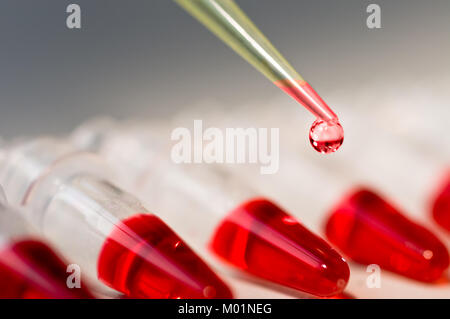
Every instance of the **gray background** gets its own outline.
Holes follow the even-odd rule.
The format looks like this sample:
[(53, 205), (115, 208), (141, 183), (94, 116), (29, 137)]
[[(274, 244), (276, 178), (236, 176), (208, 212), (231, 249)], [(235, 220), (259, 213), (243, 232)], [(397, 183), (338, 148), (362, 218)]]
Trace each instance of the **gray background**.
[[(79, 0), (75, 1), (49, 0), (0, 0), (0, 136), (9, 136), (67, 132), (84, 120), (100, 113), (117, 117), (138, 116), (158, 117), (170, 115), (180, 109), (209, 96), (227, 105), (237, 105), (243, 102), (262, 103), (268, 98), (283, 94), (174, 3), (168, 0)], [(370, 1), (348, 0), (337, 1), (311, 0), (239, 0), (239, 4), (303, 76), (323, 95), (337, 88), (351, 93), (359, 85), (376, 80), (391, 84), (423, 81), (430, 86), (449, 73), (450, 40), (450, 0), (421, 1), (411, 0)], [(365, 26), (367, 4), (374, 2), (382, 6), (382, 29), (374, 31)], [(73, 2), (82, 6), (82, 30), (66, 29), (66, 6)]]

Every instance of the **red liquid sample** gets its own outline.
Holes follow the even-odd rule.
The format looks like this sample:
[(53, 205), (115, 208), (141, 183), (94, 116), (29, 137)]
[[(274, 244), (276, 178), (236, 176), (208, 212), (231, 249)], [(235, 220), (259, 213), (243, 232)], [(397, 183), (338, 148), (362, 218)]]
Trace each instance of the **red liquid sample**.
[(442, 188), (438, 192), (438, 193), (433, 202), (432, 207), (432, 215), (435, 221), (441, 226), (448, 231), (450, 231), (450, 171), (443, 184)]
[(322, 239), (310, 232), (295, 219), (271, 202), (265, 199), (255, 199), (245, 203), (234, 210), (218, 227), (211, 243), (211, 248), (213, 252), (233, 265), (254, 275), (276, 283), (319, 296), (328, 296), (339, 294), (345, 287), (349, 278), (349, 267), (343, 258)]
[(375, 193), (365, 189), (361, 189), (352, 193), (339, 204), (333, 211), (326, 225), (326, 234), (330, 241), (338, 247), (342, 252), (355, 261), (362, 264), (376, 264), (385, 269), (416, 280), (427, 282), (431, 282), (439, 279), (449, 264), (449, 257), (446, 247), (430, 231), (406, 218), (395, 208)]
[(169, 227), (156, 216), (149, 214), (138, 214), (123, 221), (117, 225), (103, 246), (98, 263), (98, 277), (108, 285), (132, 298), (218, 298), (232, 298), (232, 294), (225, 284)]
[(310, 142), (314, 149), (320, 153), (324, 154), (328, 154), (334, 152), (342, 145), (344, 138), (344, 133), (341, 125), (337, 122), (333, 121), (325, 122), (321, 120), (316, 120), (311, 127), (309, 135)]
[(343, 292), (341, 293), (340, 294), (325, 298), (328, 299), (358, 299), (352, 295), (348, 293)]
[(66, 264), (46, 245), (40, 242), (31, 240), (24, 240), (5, 247), (0, 251), (0, 298), (17, 299), (21, 298), (32, 299), (73, 299), (78, 298), (85, 299), (93, 297), (83, 285), (79, 288), (68, 288), (66, 282), (67, 278), (70, 274), (66, 272), (67, 268)]

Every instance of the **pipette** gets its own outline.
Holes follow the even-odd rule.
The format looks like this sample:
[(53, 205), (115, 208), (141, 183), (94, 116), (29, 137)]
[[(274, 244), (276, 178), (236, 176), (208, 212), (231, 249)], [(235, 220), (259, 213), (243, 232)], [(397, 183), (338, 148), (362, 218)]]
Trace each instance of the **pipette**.
[(70, 274), (67, 271), (67, 263), (60, 258), (52, 249), (40, 239), (34, 235), (21, 215), (21, 213), (7, 204), (2, 190), (0, 187), (0, 298), (17, 299), (42, 299), (46, 298), (57, 299), (83, 299), (94, 298), (85, 285), (83, 281), (79, 287), (68, 288), (67, 279)]
[(181, 6), (253, 66), (277, 86), (301, 104), (317, 118), (311, 127), (309, 136), (311, 144), (318, 152), (325, 153), (335, 152), (341, 145), (344, 137), (344, 133), (337, 116), (316, 92), (294, 69), (237, 5), (233, 0), (174, 0)]
[(223, 260), (237, 268), (257, 277), (318, 296), (330, 296), (340, 293), (345, 287), (349, 277), (349, 268), (344, 259), (322, 239), (315, 235), (271, 200), (254, 192), (251, 188), (221, 171), (216, 171), (194, 165), (177, 165), (165, 157), (169, 153), (160, 137), (153, 134), (146, 124), (120, 128), (118, 124), (113, 123), (110, 129), (99, 130), (100, 125), (94, 122), (81, 127), (74, 133), (73, 140), (82, 147), (97, 151), (104, 156), (136, 193), (141, 198), (158, 210), (179, 232), (191, 240), (193, 245), (199, 249), (208, 247)]
[(448, 232), (450, 232), (450, 169), (445, 175), (437, 189), (431, 200), (431, 214), (435, 221)]
[(10, 201), (15, 204), (29, 208), (27, 218), (51, 242), (79, 265), (83, 273), (132, 298), (232, 298), (231, 292), (218, 276), (160, 219), (146, 210), (137, 199), (113, 185), (110, 181), (112, 174), (101, 159), (92, 154), (77, 151), (73, 146), (61, 140), (44, 138), (39, 138), (34, 140), (13, 144), (3, 150), (0, 157), (0, 180)]

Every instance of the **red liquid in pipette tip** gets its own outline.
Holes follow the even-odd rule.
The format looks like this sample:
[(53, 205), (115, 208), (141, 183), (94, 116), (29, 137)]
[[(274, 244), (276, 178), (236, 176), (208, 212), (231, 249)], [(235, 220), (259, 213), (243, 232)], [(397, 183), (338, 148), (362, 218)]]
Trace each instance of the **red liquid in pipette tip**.
[(334, 152), (342, 145), (344, 138), (344, 132), (342, 127), (339, 122), (337, 117), (312, 87), (305, 81), (297, 81), (293, 82), (287, 80), (283, 81), (277, 81), (273, 83), (293, 98), (312, 113), (318, 115), (316, 110), (321, 110), (328, 115), (327, 118), (318, 118), (312, 125), (310, 129), (309, 136), (310, 142), (314, 149), (320, 153), (327, 154)]
[(330, 297), (326, 297), (323, 299), (357, 299), (356, 297), (348, 293), (344, 292), (341, 293)]
[(156, 216), (149, 214), (138, 214), (121, 222), (115, 228), (104, 244), (98, 263), (98, 277), (108, 285), (132, 298), (168, 298), (172, 299), (219, 298), (232, 299), (232, 293), (222, 280), (164, 223)]
[(442, 242), (428, 230), (405, 217), (389, 203), (373, 192), (366, 189), (360, 189), (353, 192), (340, 203), (333, 211), (326, 225), (326, 234), (330, 241), (352, 260), (362, 264), (376, 264), (385, 269), (419, 281), (430, 282), (440, 279), (449, 264), (449, 256), (446, 248)]
[(254, 199), (243, 204), (230, 213), (217, 229), (211, 243), (212, 251), (229, 263), (254, 275), (282, 285), (303, 291), (318, 296), (331, 296), (341, 293), (347, 284), (349, 277), (349, 267), (343, 258), (323, 240), (309, 231), (295, 219), (271, 202), (265, 199)]
[(70, 274), (67, 271), (67, 266), (48, 246), (40, 242), (32, 240), (23, 240), (14, 243), (3, 248), (0, 252), (0, 298), (15, 299), (83, 299), (94, 298), (82, 284), (80, 288), (68, 288), (66, 281)]

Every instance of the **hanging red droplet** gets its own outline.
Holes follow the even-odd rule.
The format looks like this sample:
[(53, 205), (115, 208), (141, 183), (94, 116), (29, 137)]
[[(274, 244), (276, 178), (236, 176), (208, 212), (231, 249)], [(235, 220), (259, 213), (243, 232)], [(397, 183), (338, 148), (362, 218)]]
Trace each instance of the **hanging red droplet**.
[(81, 288), (68, 288), (66, 281), (68, 276), (66, 263), (61, 260), (46, 244), (33, 240), (21, 240), (4, 247), (0, 252), (0, 279), (1, 285), (0, 294), (0, 298), (29, 299), (83, 299), (94, 298), (82, 282)]
[(330, 296), (340, 293), (347, 284), (349, 277), (349, 267), (343, 258), (322, 239), (315, 235), (273, 203), (265, 199), (254, 199), (243, 204), (231, 212), (217, 229), (211, 243), (211, 250), (231, 264), (252, 274), (270, 281), (319, 296)]
[(449, 171), (441, 187), (438, 191), (436, 196), (433, 201), (432, 208), (432, 215), (435, 221), (441, 226), (448, 231), (450, 231), (450, 173)]
[(169, 298), (173, 299), (214, 298), (232, 298), (232, 293), (222, 280), (159, 218), (150, 214), (138, 214), (123, 221), (117, 225), (104, 244), (98, 263), (98, 277), (111, 287), (123, 293), (132, 298)]
[(431, 282), (439, 279), (449, 264), (449, 256), (446, 248), (436, 236), (426, 229), (410, 220), (377, 194), (367, 189), (360, 189), (353, 192), (340, 203), (333, 211), (326, 225), (326, 234), (329, 240), (339, 248), (343, 253), (356, 262), (363, 264), (376, 264), (385, 269), (420, 281)]

